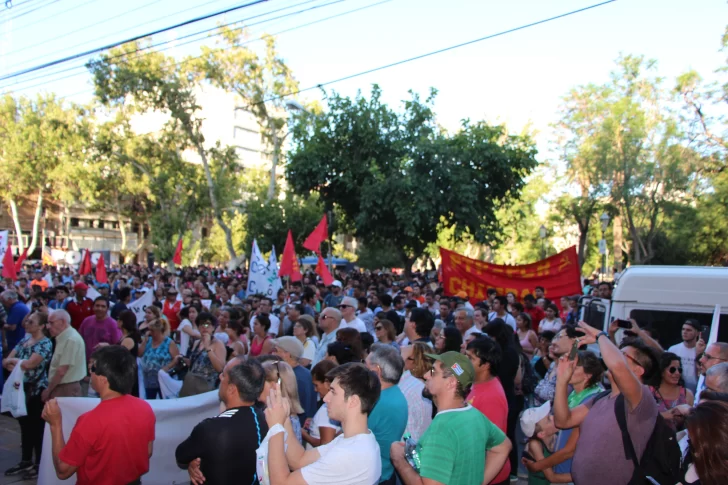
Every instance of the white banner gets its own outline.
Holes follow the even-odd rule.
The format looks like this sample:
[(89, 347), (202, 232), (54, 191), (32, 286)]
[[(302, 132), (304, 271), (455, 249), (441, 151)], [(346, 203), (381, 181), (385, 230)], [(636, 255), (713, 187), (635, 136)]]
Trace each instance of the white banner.
[(127, 305), (128, 309), (134, 312), (136, 316), (138, 325), (144, 321), (145, 313), (146, 309), (153, 304), (154, 296), (152, 291), (148, 291), (143, 294), (143, 296)]
[(261, 294), (275, 299), (277, 295), (277, 291), (281, 288), (281, 282), (278, 276), (278, 267), (274, 248), (272, 249), (271, 256), (268, 262), (264, 260), (255, 240), (254, 240), (251, 254), (250, 265), (250, 269), (248, 279), (248, 286), (246, 290), (247, 295)]
[(94, 301), (99, 297), (102, 296), (93, 286), (89, 286), (86, 295), (86, 297)]
[(8, 244), (9, 244), (9, 231), (7, 230), (3, 230), (5, 231), (0, 231), (0, 257), (1, 259), (5, 252)]
[[(141, 478), (144, 485), (160, 485), (189, 483), (189, 476), (186, 470), (181, 469), (176, 465), (175, 453), (177, 446), (189, 436), (193, 428), (204, 419), (216, 416), (220, 413), (218, 390), (199, 395), (177, 399), (147, 401), (151, 406), (156, 418), (155, 437), (153, 448), (153, 455), (150, 460), (150, 471)], [(94, 408), (101, 401), (96, 398), (57, 398), (62, 415), (63, 434), (67, 443), (78, 417)], [(51, 431), (46, 423), (38, 483), (45, 485), (63, 485), (67, 482), (57, 479), (53, 465), (52, 454)]]

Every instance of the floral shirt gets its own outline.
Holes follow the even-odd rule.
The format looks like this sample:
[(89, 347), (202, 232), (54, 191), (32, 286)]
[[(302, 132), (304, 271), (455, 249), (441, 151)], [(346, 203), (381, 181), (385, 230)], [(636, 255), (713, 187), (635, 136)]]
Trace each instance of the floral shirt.
[(52, 356), (52, 344), (50, 339), (46, 337), (36, 342), (32, 345), (28, 345), (32, 335), (27, 335), (15, 346), (15, 357), (21, 360), (28, 360), (34, 353), (40, 355), (42, 359), (41, 363), (33, 369), (26, 370), (24, 376), (24, 383), (30, 385), (30, 394), (33, 396), (39, 395), (42, 391), (48, 387), (48, 377), (47, 368)]

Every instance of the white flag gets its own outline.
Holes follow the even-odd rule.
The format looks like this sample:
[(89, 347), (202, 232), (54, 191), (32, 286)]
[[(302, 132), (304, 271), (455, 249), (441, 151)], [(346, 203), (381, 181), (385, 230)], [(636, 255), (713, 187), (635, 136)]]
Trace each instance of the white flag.
[(275, 258), (274, 249), (271, 254), (271, 260), (267, 262), (264, 260), (257, 245), (257, 241), (254, 240), (251, 254), (250, 267), (246, 292), (247, 295), (259, 294), (273, 298), (275, 298), (277, 290), (281, 287), (280, 279), (277, 275), (277, 265)]
[(9, 243), (8, 239), (9, 237), (9, 231), (7, 230), (3, 230), (5, 231), (0, 231), (0, 259), (3, 256)]
[(145, 313), (146, 309), (152, 305), (154, 300), (152, 291), (146, 291), (142, 297), (138, 299), (127, 305), (128, 309), (134, 312), (137, 319), (137, 323), (140, 324), (144, 321)]
[(272, 286), (272, 298), (277, 298), (278, 291), (282, 288), (282, 284), (281, 279), (278, 275), (279, 270), (274, 246), (272, 246), (271, 253), (269, 259), (269, 279)]

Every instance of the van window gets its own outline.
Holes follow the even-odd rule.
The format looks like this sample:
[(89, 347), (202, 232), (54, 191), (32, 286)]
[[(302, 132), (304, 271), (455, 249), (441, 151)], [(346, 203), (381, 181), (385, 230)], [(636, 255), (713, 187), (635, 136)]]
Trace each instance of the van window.
[[(681, 333), (684, 322), (689, 318), (695, 319), (702, 325), (710, 327), (712, 322), (713, 314), (709, 313), (680, 312), (672, 311), (643, 310), (632, 310), (630, 313), (631, 318), (635, 319), (641, 327), (653, 330), (657, 333), (656, 337), (665, 350), (671, 346), (682, 342), (682, 338)], [(728, 315), (721, 315), (718, 341), (728, 342)]]

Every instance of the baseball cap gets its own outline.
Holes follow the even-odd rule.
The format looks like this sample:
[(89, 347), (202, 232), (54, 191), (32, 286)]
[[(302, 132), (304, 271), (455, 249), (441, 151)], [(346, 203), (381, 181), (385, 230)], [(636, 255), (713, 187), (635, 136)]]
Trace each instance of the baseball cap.
[(456, 293), (455, 296), (462, 299), (467, 299), (468, 297), (467, 293), (464, 291), (460, 291)]
[(474, 368), (469, 358), (461, 353), (453, 351), (449, 351), (441, 354), (424, 354), (428, 357), (441, 362), (444, 367), (450, 368), (456, 378), (464, 388), (472, 385), (474, 377)]
[(108, 288), (110, 288), (109, 284), (103, 283), (104, 284), (100, 284), (96, 287), (99, 289)]
[(330, 285), (332, 286), (336, 286), (340, 288), (342, 288), (342, 285), (341, 281), (337, 280), (336, 280)]
[(699, 332), (701, 331), (701, 326), (699, 322), (696, 319), (688, 318), (684, 323), (691, 326)]
[(280, 348), (285, 351), (290, 353), (294, 358), (299, 358), (303, 355), (304, 349), (303, 345), (296, 337), (288, 336), (284, 336), (272, 340), (273, 345)]
[(411, 286), (408, 286), (404, 288), (404, 291), (409, 292), (413, 292), (413, 290)]
[(525, 436), (529, 438), (534, 436), (536, 424), (550, 414), (551, 408), (550, 401), (547, 401), (539, 407), (534, 408), (530, 408), (524, 411), (521, 416), (520, 421), (521, 428)]
[(74, 290), (88, 290), (88, 285), (82, 282), (79, 282), (74, 285)]

